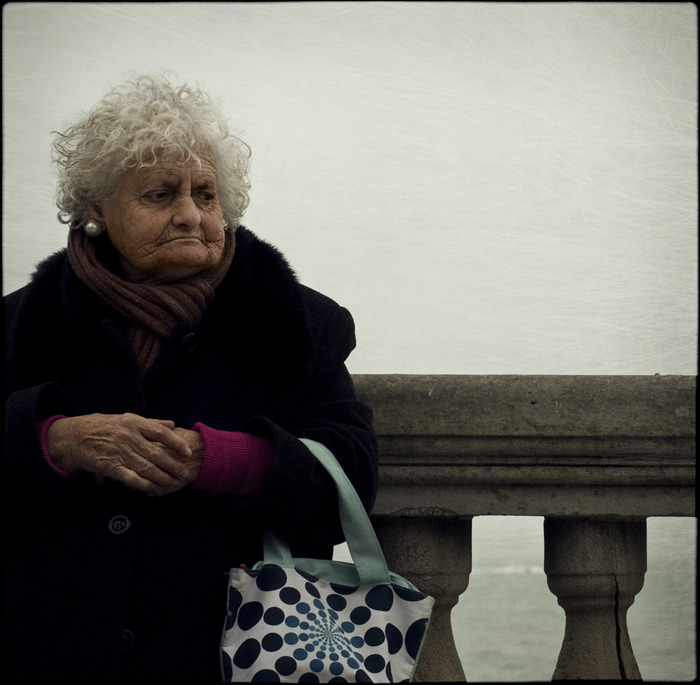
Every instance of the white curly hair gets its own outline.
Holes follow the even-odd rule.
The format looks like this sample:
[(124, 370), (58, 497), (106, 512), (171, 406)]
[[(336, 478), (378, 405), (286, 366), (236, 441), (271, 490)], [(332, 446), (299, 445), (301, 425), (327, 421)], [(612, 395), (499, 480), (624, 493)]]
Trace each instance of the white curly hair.
[(114, 88), (82, 119), (62, 133), (54, 131), (53, 158), (59, 173), (56, 202), (59, 209), (59, 222), (77, 227), (85, 223), (88, 200), (100, 206), (113, 196), (119, 176), (127, 169), (151, 166), (162, 160), (184, 163), (191, 160), (201, 164), (201, 156), (210, 156), (217, 169), (220, 201), (224, 218), (230, 227), (236, 228), (249, 203), (250, 184), (248, 178), (250, 149), (243, 141), (231, 134), (220, 109), (205, 92), (187, 85), (173, 86), (164, 75), (133, 75), (123, 84)]

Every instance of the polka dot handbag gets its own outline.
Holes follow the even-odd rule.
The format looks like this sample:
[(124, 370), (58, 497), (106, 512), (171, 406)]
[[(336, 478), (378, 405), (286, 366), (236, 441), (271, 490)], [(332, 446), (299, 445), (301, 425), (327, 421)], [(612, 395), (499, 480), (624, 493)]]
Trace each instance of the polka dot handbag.
[(389, 571), (370, 521), (354, 489), (332, 454), (322, 444), (309, 440), (302, 440), (334, 478), (339, 493), (340, 517), (353, 564), (323, 560), (292, 558), (285, 542), (270, 531), (266, 531), (264, 559), (249, 570), (235, 568), (229, 573), (228, 610), (221, 643), (221, 667), (223, 680), (237, 682), (345, 683), (350, 682), (410, 682), (422, 648), (434, 600), (418, 591), (409, 581)]

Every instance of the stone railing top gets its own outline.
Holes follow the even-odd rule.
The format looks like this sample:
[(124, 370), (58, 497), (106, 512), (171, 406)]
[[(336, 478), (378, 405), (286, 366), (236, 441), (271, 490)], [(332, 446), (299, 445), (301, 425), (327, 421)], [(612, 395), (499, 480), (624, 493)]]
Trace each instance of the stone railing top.
[(430, 515), (519, 515), (625, 517), (694, 515), (696, 377), (682, 376), (355, 375), (354, 380), (358, 397), (373, 409), (380, 448), (380, 490), (374, 514)]
[(353, 377), (358, 395), (374, 409), (376, 431), (383, 435), (441, 435), (566, 437), (631, 436), (666, 437), (695, 436), (695, 406), (696, 376), (647, 376), (461, 375), (357, 375)]

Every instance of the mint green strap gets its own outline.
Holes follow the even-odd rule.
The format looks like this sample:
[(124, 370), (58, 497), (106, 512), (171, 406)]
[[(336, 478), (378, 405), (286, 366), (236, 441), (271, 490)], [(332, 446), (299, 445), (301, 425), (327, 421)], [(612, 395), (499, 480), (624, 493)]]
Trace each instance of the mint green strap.
[[(337, 488), (341, 523), (349, 550), (362, 585), (368, 585), (391, 582), (385, 559), (372, 525), (359, 497), (344, 471), (330, 451), (323, 444), (307, 439), (300, 439), (326, 469), (333, 479)], [(289, 566), (293, 565), (288, 547), (283, 540), (269, 530), (265, 536), (265, 563), (278, 563)]]
[(285, 540), (267, 528), (264, 534), (264, 555), (265, 563), (271, 563), (283, 566), (291, 567), (295, 566), (288, 546)]

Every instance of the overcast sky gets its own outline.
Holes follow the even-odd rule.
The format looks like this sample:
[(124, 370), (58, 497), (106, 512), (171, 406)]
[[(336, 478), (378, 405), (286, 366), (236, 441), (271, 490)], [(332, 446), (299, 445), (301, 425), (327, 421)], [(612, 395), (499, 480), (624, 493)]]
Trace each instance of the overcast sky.
[(11, 3), (3, 6), (3, 186), (4, 294), (26, 285), (37, 262), (65, 245), (67, 228), (56, 221), (54, 172), (50, 164), (51, 130), (61, 130), (123, 79), (126, 72), (172, 71), (179, 82), (196, 83), (221, 101), (233, 130), (253, 148), (251, 205), (242, 224), (280, 248), (306, 284), (334, 298), (354, 314), (359, 345), (347, 364), (353, 373), (695, 374), (697, 315), (697, 51), (695, 5), (666, 3), (567, 3), (313, 2), (299, 3)]

